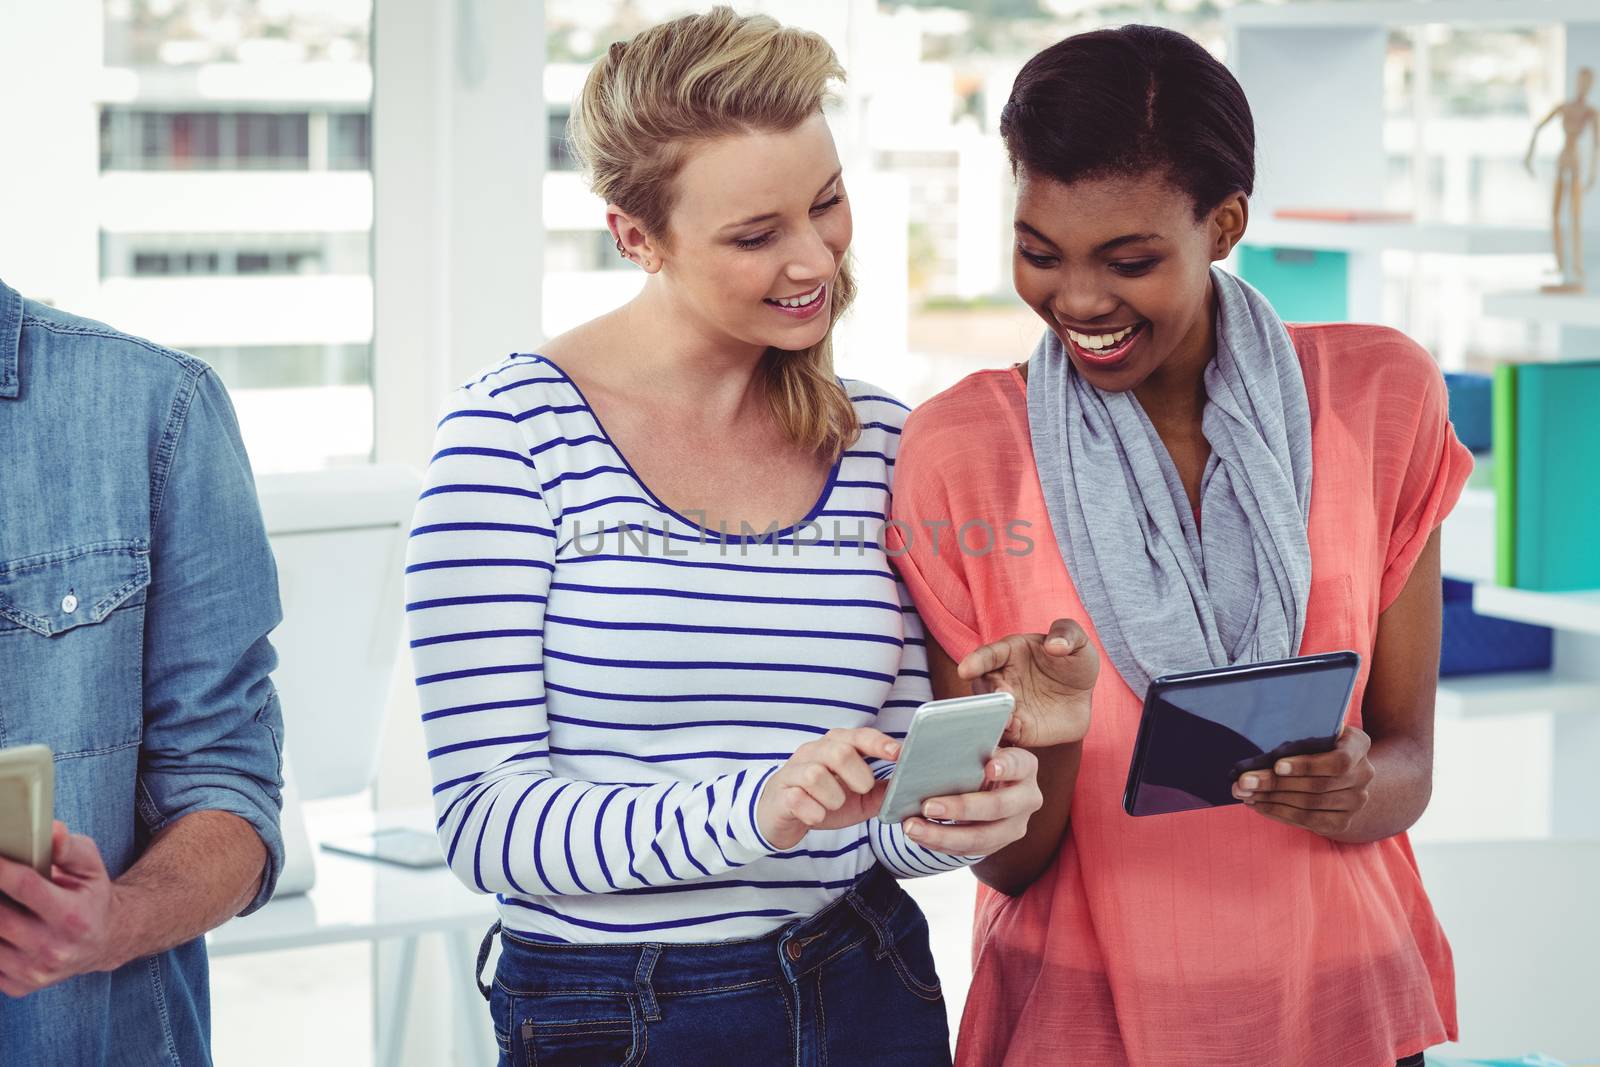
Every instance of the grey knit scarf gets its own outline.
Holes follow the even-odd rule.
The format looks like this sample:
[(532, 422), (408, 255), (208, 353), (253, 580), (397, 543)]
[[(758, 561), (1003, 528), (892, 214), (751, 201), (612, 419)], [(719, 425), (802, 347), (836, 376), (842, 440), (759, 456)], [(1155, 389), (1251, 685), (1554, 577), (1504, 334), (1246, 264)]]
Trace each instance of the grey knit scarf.
[(1032, 444), (1047, 507), (1064, 560), (1112, 664), (1140, 697), (1159, 674), (1289, 657), (1299, 650), (1312, 572), (1307, 531), (1312, 481), (1310, 412), (1301, 367), (1285, 326), (1259, 291), (1215, 267), (1211, 276), (1217, 300), (1217, 353), (1203, 376), (1207, 397), (1201, 429), (1213, 452), (1204, 470), (1198, 528), (1177, 471), (1153, 424), (1132, 393), (1103, 393), (1078, 376), (1056, 334), (1047, 331), (1028, 364), (1028, 407)]

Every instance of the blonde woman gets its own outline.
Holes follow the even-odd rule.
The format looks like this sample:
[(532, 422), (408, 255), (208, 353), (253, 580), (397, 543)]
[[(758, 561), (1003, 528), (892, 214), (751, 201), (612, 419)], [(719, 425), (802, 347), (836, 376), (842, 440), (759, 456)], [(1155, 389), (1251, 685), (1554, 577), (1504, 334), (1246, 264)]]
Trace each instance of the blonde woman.
[[(1020, 838), (1040, 800), (1033, 755), (1008, 747), (991, 760), (984, 792), (945, 799), (947, 820), (874, 821), (907, 718), (930, 695), (921, 628), (879, 545), (904, 407), (870, 386), (834, 377), (829, 331), (851, 300), (849, 199), (822, 105), (840, 66), (821, 38), (723, 9), (661, 25), (611, 49), (590, 74), (577, 110), (575, 140), (620, 251), (649, 276), (633, 301), (550, 342), (536, 355), (513, 355), (455, 392), (446, 409), (411, 542), (407, 600), (442, 842), (453, 871), (472, 889), (498, 895), (502, 952), (489, 998), (503, 1063), (797, 1062), (944, 1064), (949, 1058), (945, 1010), (922, 916), (894, 880), (959, 868)], [(1022, 699), (1019, 724), (1045, 703)]]

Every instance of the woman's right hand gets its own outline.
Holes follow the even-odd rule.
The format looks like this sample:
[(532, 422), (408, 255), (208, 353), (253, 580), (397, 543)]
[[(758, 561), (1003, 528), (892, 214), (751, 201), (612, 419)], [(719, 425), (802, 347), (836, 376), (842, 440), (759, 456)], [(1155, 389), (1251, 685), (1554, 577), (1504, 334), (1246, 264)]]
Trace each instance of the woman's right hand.
[(1004, 691), (1013, 694), (1017, 708), (1002, 738), (1006, 744), (1030, 748), (1042, 748), (1082, 741), (1089, 730), (1093, 690), (1099, 674), (1099, 655), (1083, 627), (1073, 619), (1056, 619), (1048, 633), (1017, 633), (976, 649), (964, 658), (957, 667), (958, 678), (971, 683), (973, 693)]
[(765, 783), (756, 810), (756, 824), (763, 837), (778, 850), (793, 848), (811, 829), (836, 829), (856, 825), (878, 814), (888, 783), (874, 778), (867, 758), (897, 759), (901, 744), (881, 731), (868, 727), (831, 730), (820, 738), (802, 745)]

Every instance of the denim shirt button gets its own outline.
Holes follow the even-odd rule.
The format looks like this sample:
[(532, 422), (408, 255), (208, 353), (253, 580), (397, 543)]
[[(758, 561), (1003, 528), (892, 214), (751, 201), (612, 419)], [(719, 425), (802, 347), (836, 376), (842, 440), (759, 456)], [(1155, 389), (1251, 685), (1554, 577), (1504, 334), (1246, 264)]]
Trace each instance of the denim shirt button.
[(79, 605), (79, 601), (75, 594), (69, 593), (64, 598), (61, 603), (61, 609), (64, 614), (73, 614), (77, 609)]

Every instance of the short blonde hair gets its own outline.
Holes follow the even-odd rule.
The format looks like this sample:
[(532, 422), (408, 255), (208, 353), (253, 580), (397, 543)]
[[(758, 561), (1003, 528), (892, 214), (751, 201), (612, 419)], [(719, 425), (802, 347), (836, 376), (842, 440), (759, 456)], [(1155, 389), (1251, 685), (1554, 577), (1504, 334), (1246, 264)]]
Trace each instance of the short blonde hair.
[[(733, 134), (791, 131), (819, 112), (829, 97), (830, 83), (845, 76), (832, 48), (818, 34), (784, 27), (766, 15), (742, 16), (722, 5), (708, 13), (681, 17), (614, 44), (590, 72), (574, 111), (569, 139), (595, 193), (636, 219), (647, 234), (666, 242), (669, 217), (675, 201), (674, 181), (695, 144)], [(761, 366), (775, 418), (792, 441), (832, 462), (856, 439), (860, 429), (852, 404), (833, 371), (832, 328), (854, 299), (855, 284), (847, 261), (832, 286), (829, 330), (820, 342), (803, 351), (767, 350)]]

